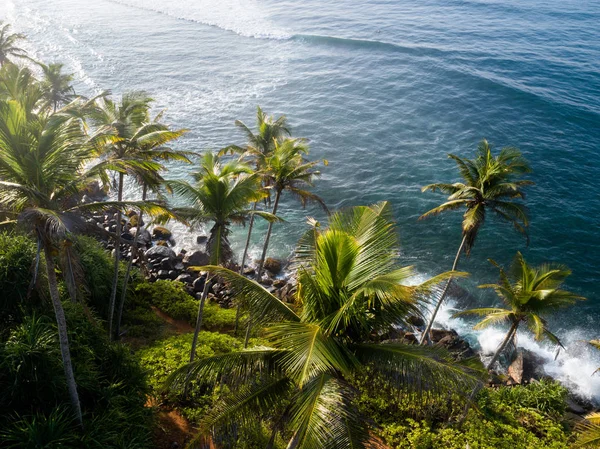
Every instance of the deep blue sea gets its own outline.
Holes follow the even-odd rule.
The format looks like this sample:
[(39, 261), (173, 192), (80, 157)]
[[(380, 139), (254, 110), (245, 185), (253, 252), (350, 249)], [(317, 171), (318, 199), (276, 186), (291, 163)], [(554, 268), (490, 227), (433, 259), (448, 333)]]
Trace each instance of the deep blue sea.
[[(509, 226), (490, 217), (482, 229), (471, 257), (459, 266), (473, 275), (462, 284), (474, 294), (470, 300), (450, 300), (439, 322), (469, 333), (470, 323), (450, 319), (453, 308), (494, 301), (473, 287), (497, 280), (497, 271), (485, 260), (490, 257), (506, 265), (519, 249), (530, 262), (559, 261), (574, 270), (567, 286), (590, 299), (550, 320), (568, 349), (554, 361), (553, 349), (536, 343), (524, 333), (519, 336), (519, 343), (545, 357), (547, 372), (577, 387), (582, 394), (600, 399), (600, 376), (590, 377), (600, 361), (580, 340), (600, 337), (600, 0), (366, 0), (259, 0), (85, 0), (0, 0), (0, 16), (29, 37), (27, 48), (32, 56), (47, 62), (60, 61), (76, 76), (76, 89), (85, 95), (109, 89), (116, 95), (129, 90), (145, 90), (156, 98), (156, 110), (165, 109), (168, 123), (191, 130), (178, 147), (201, 151), (244, 141), (233, 123), (236, 118), (253, 125), (256, 105), (275, 115), (286, 113), (295, 135), (310, 138), (312, 158), (330, 161), (314, 190), (333, 208), (390, 200), (394, 207), (402, 243), (403, 258), (424, 276), (449, 269), (460, 240), (460, 212), (418, 223), (418, 216), (444, 199), (436, 194), (419, 192), (426, 183), (456, 180), (456, 169), (447, 152), (470, 157), (483, 137), (498, 147), (518, 146), (534, 168), (527, 203), (531, 210), (530, 245)], [(281, 214), (288, 222), (278, 227), (272, 245), (274, 255), (288, 256), (305, 228), (306, 215), (323, 216), (317, 209), (300, 210), (293, 198), (285, 199)], [(502, 335), (502, 328), (470, 335), (486, 352), (494, 349)], [(179, 245), (193, 248), (196, 234), (179, 229)], [(169, 177), (185, 177), (190, 167), (173, 166)], [(241, 245), (242, 230), (233, 237), (237, 249)], [(255, 234), (254, 251), (258, 252), (260, 232)]]

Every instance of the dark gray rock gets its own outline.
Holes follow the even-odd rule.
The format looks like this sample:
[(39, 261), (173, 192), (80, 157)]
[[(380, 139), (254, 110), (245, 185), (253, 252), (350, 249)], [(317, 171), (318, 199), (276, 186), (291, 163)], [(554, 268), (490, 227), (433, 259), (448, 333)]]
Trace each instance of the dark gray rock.
[(173, 262), (171, 258), (167, 257), (161, 259), (159, 264), (161, 269), (168, 270), (172, 270), (173, 268)]
[(192, 284), (195, 278), (192, 275), (185, 273), (184, 274), (180, 274), (175, 280), (179, 282), (181, 282), (185, 284)]
[(210, 263), (209, 255), (204, 252), (200, 251), (193, 251), (195, 252), (185, 254), (183, 260), (183, 264), (190, 266), (204, 266)]
[(206, 236), (197, 236), (196, 241), (197, 244), (200, 245), (206, 244), (208, 237)]
[(176, 256), (175, 252), (167, 247), (158, 245), (151, 248), (145, 252), (145, 256), (149, 259), (163, 259), (167, 257), (173, 260)]
[(193, 281), (193, 287), (195, 292), (202, 292), (205, 282), (205, 278), (199, 277)]

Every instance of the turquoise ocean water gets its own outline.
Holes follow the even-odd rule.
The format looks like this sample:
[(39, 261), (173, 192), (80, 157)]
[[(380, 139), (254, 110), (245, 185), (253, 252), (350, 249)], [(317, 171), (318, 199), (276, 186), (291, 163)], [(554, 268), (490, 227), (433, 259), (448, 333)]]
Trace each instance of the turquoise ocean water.
[[(28, 51), (40, 60), (64, 62), (67, 70), (75, 73), (77, 90), (87, 95), (110, 88), (115, 94), (132, 89), (149, 91), (171, 124), (192, 130), (179, 147), (199, 151), (244, 141), (233, 125), (235, 118), (253, 124), (256, 104), (273, 114), (286, 113), (296, 135), (310, 138), (313, 158), (330, 160), (315, 190), (333, 208), (390, 200), (399, 224), (404, 261), (424, 276), (449, 269), (460, 239), (460, 213), (418, 223), (418, 216), (438, 203), (443, 197), (419, 191), (423, 184), (456, 179), (455, 168), (446, 153), (470, 156), (483, 137), (497, 146), (519, 146), (535, 170), (527, 202), (531, 210), (530, 246), (506, 224), (488, 219), (470, 258), (459, 267), (473, 274), (463, 285), (474, 293), (473, 299), (453, 299), (442, 312), (440, 323), (469, 333), (469, 323), (450, 319), (453, 308), (490, 301), (473, 288), (479, 282), (495, 282), (497, 273), (485, 260), (490, 257), (507, 264), (518, 249), (532, 262), (561, 261), (574, 270), (568, 286), (590, 300), (550, 320), (568, 348), (554, 361), (554, 351), (520, 334), (520, 343), (545, 357), (547, 371), (589, 396), (600, 398), (600, 377), (589, 377), (600, 360), (579, 342), (600, 335), (600, 0), (475, 0), (331, 1), (303, 0), (182, 0), (175, 2), (152, 0), (0, 0), (0, 19), (11, 21), (16, 29), (29, 35)], [(274, 236), (272, 249), (279, 256), (288, 256), (304, 228), (306, 215), (323, 216), (317, 209), (299, 210), (293, 199), (287, 199), (281, 212), (287, 221)], [(491, 351), (502, 336), (501, 328), (470, 335), (486, 351)], [(195, 234), (179, 232), (179, 245), (192, 248)], [(189, 167), (173, 167), (170, 177), (185, 177)], [(237, 249), (241, 246), (242, 232), (233, 237)], [(257, 232), (253, 251), (258, 252), (259, 236)]]

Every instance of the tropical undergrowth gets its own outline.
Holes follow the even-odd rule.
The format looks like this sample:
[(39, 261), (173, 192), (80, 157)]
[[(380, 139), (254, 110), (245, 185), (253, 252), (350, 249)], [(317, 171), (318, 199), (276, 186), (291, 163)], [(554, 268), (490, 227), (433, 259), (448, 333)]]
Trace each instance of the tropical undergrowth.
[(69, 405), (54, 313), (44, 290), (43, 271), (39, 266), (37, 288), (30, 288), (36, 264), (36, 245), (26, 237), (16, 234), (0, 234), (0, 287), (3, 293), (0, 343), (0, 448), (151, 448), (153, 411), (145, 406), (148, 390), (146, 374), (126, 346), (108, 341), (104, 324), (94, 304), (101, 299), (101, 282), (111, 278), (103, 278), (102, 266), (106, 261), (106, 255), (98, 243), (86, 238), (77, 243), (81, 246), (82, 285), (87, 285), (78, 303), (71, 302), (64, 287), (62, 301), (65, 311), (72, 360), (84, 418), (84, 429), (78, 425)]

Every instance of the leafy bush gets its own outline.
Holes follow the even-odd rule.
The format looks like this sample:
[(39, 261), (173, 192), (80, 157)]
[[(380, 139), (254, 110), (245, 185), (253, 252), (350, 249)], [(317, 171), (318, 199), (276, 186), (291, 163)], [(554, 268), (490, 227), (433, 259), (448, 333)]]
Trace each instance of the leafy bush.
[[(97, 240), (91, 237), (79, 236), (76, 241), (75, 249), (85, 278), (82, 288), (90, 303), (98, 314), (105, 320), (108, 318), (109, 306), (109, 301), (113, 280), (114, 260), (110, 255)], [(135, 287), (140, 281), (140, 275), (137, 269), (133, 268), (130, 275), (131, 279), (128, 285), (128, 301), (130, 298), (129, 292), (133, 293)], [(121, 297), (122, 287), (126, 269), (126, 263), (121, 261), (119, 272), (119, 280), (117, 294), (118, 301)]]
[[(185, 334), (171, 337), (158, 342), (147, 348), (140, 350), (137, 354), (143, 367), (153, 375), (149, 380), (150, 386), (155, 393), (161, 390), (167, 377), (177, 369), (189, 362), (193, 334)], [(224, 334), (209, 332), (200, 332), (198, 339), (197, 351), (196, 352), (198, 358), (209, 357), (214, 355), (227, 353), (237, 349), (241, 349), (243, 345), (238, 339)]]
[[(557, 383), (544, 381), (526, 386), (502, 387), (496, 390), (485, 389), (480, 392), (478, 399), (478, 407), (471, 410), (467, 419), (461, 428), (450, 426), (448, 422), (453, 413), (457, 417), (461, 412), (460, 401), (455, 401), (450, 405), (444, 401), (436, 407), (431, 402), (423, 404), (418, 402), (410, 406), (400, 399), (392, 400), (396, 407), (395, 411), (391, 414), (382, 394), (370, 402), (361, 397), (362, 405), (380, 425), (381, 435), (392, 448), (399, 449), (464, 449), (468, 444), (471, 449), (564, 449), (568, 447), (567, 436), (561, 422), (562, 414), (565, 409), (566, 390)], [(409, 416), (414, 413), (414, 408), (436, 410), (429, 418), (415, 419)], [(442, 410), (446, 410), (447, 416), (443, 416)], [(383, 410), (378, 411), (378, 404)]]
[[(39, 305), (39, 299), (34, 290), (32, 297), (26, 298), (33, 277), (34, 265), (36, 257), (36, 246), (32, 240), (22, 235), (10, 233), (0, 233), (0, 292), (2, 292), (2, 299), (0, 303), (0, 340), (2, 336), (2, 331), (6, 330), (21, 320), (24, 314), (35, 305)], [(43, 265), (40, 264), (39, 270), (40, 276), (43, 272)]]
[(114, 448), (119, 447), (144, 448), (150, 446), (152, 411), (144, 406), (148, 389), (144, 372), (135, 358), (131, 356), (127, 347), (109, 342), (104, 329), (88, 308), (66, 301), (64, 305), (73, 365), (84, 416), (85, 432), (81, 432), (72, 418), (58, 343), (57, 331), (53, 319), (48, 316), (26, 316), (22, 323), (13, 329), (5, 343), (0, 345), (0, 389), (3, 393), (0, 397), (0, 429), (8, 447)]
[[(195, 326), (198, 311), (199, 301), (188, 294), (185, 288), (185, 285), (179, 282), (164, 280), (159, 280), (153, 283), (141, 283), (134, 289), (138, 297), (137, 304), (144, 303), (153, 305), (175, 319), (185, 321), (192, 326)], [(225, 330), (234, 326), (236, 313), (235, 309), (224, 309), (215, 304), (207, 302), (204, 309), (202, 325), (204, 329), (211, 330)]]

